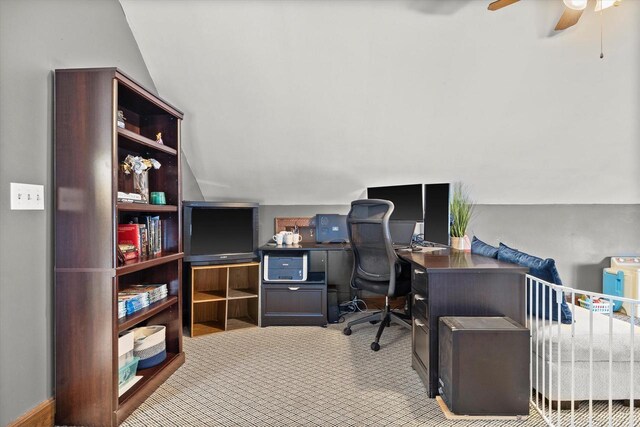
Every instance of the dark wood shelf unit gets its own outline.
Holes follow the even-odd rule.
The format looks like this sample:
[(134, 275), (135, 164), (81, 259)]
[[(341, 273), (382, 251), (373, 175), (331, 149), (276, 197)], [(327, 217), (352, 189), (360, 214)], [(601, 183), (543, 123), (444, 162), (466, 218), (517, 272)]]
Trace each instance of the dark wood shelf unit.
[(175, 205), (157, 205), (142, 203), (136, 203), (118, 202), (117, 207), (118, 211), (127, 212), (153, 213), (158, 212), (177, 212), (179, 208)]
[[(180, 134), (183, 113), (148, 91), (116, 68), (55, 70), (55, 73), (55, 284), (55, 355), (56, 425), (117, 426), (184, 362), (182, 335), (182, 198)], [(157, 366), (136, 372), (142, 378), (120, 397), (118, 383), (118, 337), (121, 332), (146, 325), (162, 325), (166, 327), (166, 359)], [(118, 265), (116, 250), (118, 224), (142, 221), (146, 215), (159, 217), (162, 222), (162, 252), (152, 257), (137, 259)], [(123, 174), (120, 164), (129, 155), (157, 159), (162, 167), (148, 171), (149, 191), (165, 192), (166, 205), (157, 205), (117, 202), (117, 191), (133, 192), (132, 176)], [(129, 316), (118, 319), (117, 293), (135, 284), (167, 284), (168, 296)], [(119, 128), (116, 123), (119, 109), (124, 112), (126, 129)], [(155, 135), (161, 131), (164, 145), (155, 142)]]

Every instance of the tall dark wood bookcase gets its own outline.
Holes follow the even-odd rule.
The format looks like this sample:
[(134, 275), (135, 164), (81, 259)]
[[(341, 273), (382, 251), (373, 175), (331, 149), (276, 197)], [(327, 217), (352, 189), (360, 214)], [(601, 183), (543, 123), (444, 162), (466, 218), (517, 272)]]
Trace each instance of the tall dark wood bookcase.
[[(158, 98), (116, 68), (55, 70), (55, 371), (56, 425), (114, 426), (119, 424), (185, 361), (182, 343), (182, 247), (180, 133), (183, 114), (164, 100)], [(118, 334), (129, 329), (150, 324), (166, 325), (167, 359), (157, 366), (136, 373), (144, 377), (120, 397), (118, 385)], [(116, 252), (118, 224), (138, 215), (159, 216), (163, 223), (163, 251), (150, 258), (130, 260), (119, 266)], [(149, 191), (164, 191), (167, 205), (118, 203), (117, 192), (124, 181), (119, 175), (119, 165), (128, 154), (159, 160), (161, 169), (149, 171)], [(117, 292), (135, 283), (167, 283), (169, 296), (129, 316), (118, 320)], [(116, 126), (117, 110), (122, 110), (126, 118), (126, 129)], [(163, 146), (154, 140), (158, 132), (162, 132)]]

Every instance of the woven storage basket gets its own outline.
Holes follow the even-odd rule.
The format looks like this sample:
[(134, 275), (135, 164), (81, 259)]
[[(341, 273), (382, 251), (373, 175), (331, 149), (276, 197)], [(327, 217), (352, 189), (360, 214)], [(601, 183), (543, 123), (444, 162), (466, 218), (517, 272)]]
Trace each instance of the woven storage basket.
[(157, 365), (166, 359), (166, 340), (165, 338), (166, 330), (165, 326), (157, 325), (152, 325), (133, 329), (134, 335), (134, 356), (140, 358), (138, 365), (138, 369), (145, 369)]

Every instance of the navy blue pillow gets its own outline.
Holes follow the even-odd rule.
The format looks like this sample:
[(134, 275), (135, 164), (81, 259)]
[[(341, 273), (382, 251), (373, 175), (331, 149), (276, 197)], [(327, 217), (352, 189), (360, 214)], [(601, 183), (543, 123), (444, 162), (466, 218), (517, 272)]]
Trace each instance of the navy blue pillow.
[(498, 258), (499, 248), (490, 245), (477, 238), (476, 236), (473, 236), (471, 244), (471, 253), (493, 258)]
[[(499, 247), (498, 256), (498, 260), (514, 263), (529, 268), (529, 274), (542, 280), (558, 285), (562, 285), (554, 260), (550, 258), (544, 260), (540, 258), (518, 251), (500, 243)], [(538, 291), (538, 304), (533, 304), (531, 308), (531, 314), (542, 317), (543, 306), (545, 306), (545, 319), (549, 319), (551, 313), (551, 320), (558, 321), (558, 310), (557, 305), (556, 292), (552, 292), (549, 288), (539, 284)], [(561, 322), (565, 324), (572, 324), (572, 314), (564, 298), (564, 293), (562, 293), (562, 299), (560, 309), (560, 314)], [(527, 311), (530, 312), (530, 303), (527, 301)], [(530, 292), (528, 284), (527, 291), (527, 299), (528, 299)], [(535, 296), (536, 291), (534, 288), (531, 294)]]

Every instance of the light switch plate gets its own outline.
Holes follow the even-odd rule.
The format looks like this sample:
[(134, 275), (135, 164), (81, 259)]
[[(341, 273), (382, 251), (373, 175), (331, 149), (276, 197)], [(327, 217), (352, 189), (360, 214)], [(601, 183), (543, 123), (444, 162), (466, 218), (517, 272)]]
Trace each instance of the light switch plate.
[(38, 185), (18, 183), (10, 183), (11, 191), (11, 210), (44, 210), (44, 185)]

